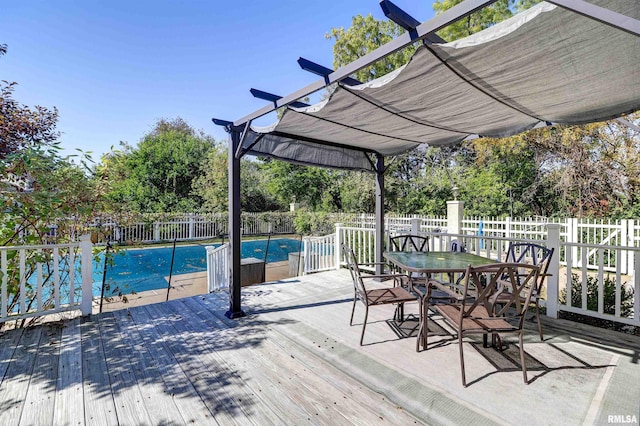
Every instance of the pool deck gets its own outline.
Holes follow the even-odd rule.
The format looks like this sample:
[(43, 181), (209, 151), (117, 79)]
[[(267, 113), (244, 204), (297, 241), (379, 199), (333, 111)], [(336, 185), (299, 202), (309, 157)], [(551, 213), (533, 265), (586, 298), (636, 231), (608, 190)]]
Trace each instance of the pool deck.
[[(169, 294), (169, 300), (174, 300), (208, 293), (207, 286), (206, 271), (193, 273), (176, 275), (172, 277), (172, 287)], [(165, 288), (160, 290), (153, 290), (136, 293), (135, 295), (127, 295), (127, 302), (116, 299), (110, 302), (103, 302), (103, 312), (111, 312), (132, 307), (167, 301), (167, 292)], [(277, 281), (282, 279), (289, 278), (289, 270), (288, 261), (276, 262), (266, 264), (265, 274), (266, 282)], [(99, 313), (100, 310), (99, 301), (94, 301), (93, 313)], [(164, 278), (168, 281), (168, 276)]]
[[(244, 318), (229, 320), (223, 315), (228, 307), (228, 295), (225, 291), (125, 309), (0, 333), (0, 425), (58, 424), (63, 425), (181, 425), (185, 424), (240, 425), (366, 425), (463, 424), (475, 425), (564, 425), (637, 424), (640, 413), (640, 338), (569, 322), (544, 318), (545, 341), (539, 340), (534, 322), (526, 322), (525, 347), (530, 382), (524, 385), (513, 338), (509, 339), (504, 353), (482, 347), (481, 339), (465, 339), (465, 361), (469, 387), (461, 387), (458, 346), (449, 329), (430, 339), (429, 350), (415, 352), (415, 337), (406, 337), (390, 324), (394, 308), (385, 305), (371, 310), (364, 346), (359, 345), (363, 307), (357, 306), (354, 326), (348, 326), (354, 291), (348, 271), (342, 269), (242, 288)], [(406, 312), (415, 314), (416, 304), (410, 304)], [(441, 322), (434, 313), (434, 324)]]

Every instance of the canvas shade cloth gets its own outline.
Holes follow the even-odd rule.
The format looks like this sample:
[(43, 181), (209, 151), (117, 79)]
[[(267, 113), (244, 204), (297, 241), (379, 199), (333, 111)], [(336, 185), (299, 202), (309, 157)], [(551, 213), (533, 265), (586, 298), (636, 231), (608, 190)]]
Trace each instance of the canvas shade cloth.
[[(391, 157), (424, 144), (435, 146), (459, 143), (469, 137), (505, 137), (530, 129), (541, 123), (582, 124), (616, 118), (640, 109), (640, 37), (562, 8), (544, 2), (486, 30), (452, 43), (422, 45), (405, 66), (376, 80), (357, 86), (340, 85), (327, 100), (306, 108), (288, 107), (279, 122), (269, 127), (250, 127), (246, 132), (242, 147), (247, 154), (272, 157), (302, 164), (375, 171), (371, 153)], [(636, 19), (640, 19), (640, 2), (636, 0), (589, 0), (595, 4)]]

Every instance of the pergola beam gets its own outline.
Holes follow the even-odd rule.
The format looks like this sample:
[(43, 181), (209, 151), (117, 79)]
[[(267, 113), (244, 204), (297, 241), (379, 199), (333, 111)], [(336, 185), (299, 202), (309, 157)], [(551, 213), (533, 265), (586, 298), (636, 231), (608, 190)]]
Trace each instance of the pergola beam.
[(593, 4), (583, 0), (546, 0), (548, 2), (590, 18), (638, 36), (640, 36), (640, 20), (627, 16)]
[[(277, 95), (257, 89), (251, 87), (250, 92), (254, 97), (261, 99), (266, 100), (275, 104), (278, 100), (282, 98), (282, 96)], [(299, 101), (294, 101), (290, 105), (297, 108), (304, 108), (310, 105)]]
[(467, 0), (419, 25), (416, 29), (417, 38), (413, 39), (409, 33), (403, 34), (355, 61), (336, 70), (323, 79), (315, 82), (299, 90), (276, 101), (274, 106), (267, 106), (235, 121), (233, 125), (240, 126), (247, 122), (267, 114), (278, 108), (316, 92), (329, 84), (341, 81), (360, 70), (395, 52), (408, 46), (419, 39), (425, 39), (431, 34), (463, 18), (484, 7), (493, 3), (498, 0)]
[(380, 6), (385, 16), (409, 32), (413, 31), (420, 25), (420, 21), (417, 20), (412, 16), (396, 5), (388, 0), (380, 0)]
[[(300, 67), (304, 70), (323, 77), (327, 86), (328, 76), (335, 71), (334, 70), (323, 66), (300, 56), (297, 61)], [(361, 84), (363, 83), (351, 77), (347, 77), (340, 81), (346, 85), (352, 86)]]
[(224, 127), (228, 132), (229, 130), (230, 132), (231, 126), (233, 126), (233, 122), (221, 119), (213, 118), (212, 119), (213, 123), (216, 125)]

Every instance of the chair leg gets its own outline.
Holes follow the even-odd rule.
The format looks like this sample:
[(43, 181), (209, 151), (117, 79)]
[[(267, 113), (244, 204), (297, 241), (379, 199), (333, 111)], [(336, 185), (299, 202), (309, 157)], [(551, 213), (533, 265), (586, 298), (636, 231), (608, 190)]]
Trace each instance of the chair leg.
[(424, 310), (424, 301), (420, 298), (418, 299), (419, 307), (419, 330), (416, 343), (416, 352), (420, 352), (420, 345), (422, 344), (426, 351), (426, 341), (428, 329), (426, 326), (426, 316)]
[(463, 387), (467, 388), (466, 380), (464, 364), (463, 347), (462, 334), (463, 333), (459, 332), (458, 337), (459, 343), (460, 361), (461, 371), (461, 375)]
[(398, 303), (396, 308), (395, 315), (396, 318), (395, 319), (402, 322), (404, 319), (404, 303)]
[(542, 341), (544, 341), (543, 333), (542, 328), (540, 316), (539, 306), (539, 302), (537, 299), (536, 304), (536, 317), (540, 339)]
[(523, 331), (521, 330), (519, 334), (519, 339), (520, 353), (522, 369), (524, 382), (526, 384), (528, 384), (527, 374), (523, 344)]
[(357, 300), (357, 296), (354, 296), (354, 300), (352, 308), (350, 323), (351, 327), (353, 324), (353, 320), (356, 304)]
[(364, 345), (363, 344), (363, 341), (366, 325), (368, 317), (368, 306), (366, 306), (365, 309), (365, 313), (363, 325), (360, 342), (360, 346)]

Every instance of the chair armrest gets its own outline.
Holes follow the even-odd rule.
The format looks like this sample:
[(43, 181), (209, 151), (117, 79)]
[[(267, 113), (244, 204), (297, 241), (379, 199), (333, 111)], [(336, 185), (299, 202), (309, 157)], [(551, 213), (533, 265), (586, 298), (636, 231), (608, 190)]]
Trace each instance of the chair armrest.
[(410, 289), (412, 289), (412, 285), (411, 280), (409, 276), (404, 274), (385, 274), (381, 275), (362, 275), (361, 278), (364, 279), (394, 279), (394, 287), (397, 287), (399, 283), (402, 285), (403, 281), (406, 281)]
[(364, 266), (379, 265), (388, 265), (388, 263), (384, 262), (372, 262), (364, 263), (358, 262), (358, 265), (361, 266), (366, 265)]

